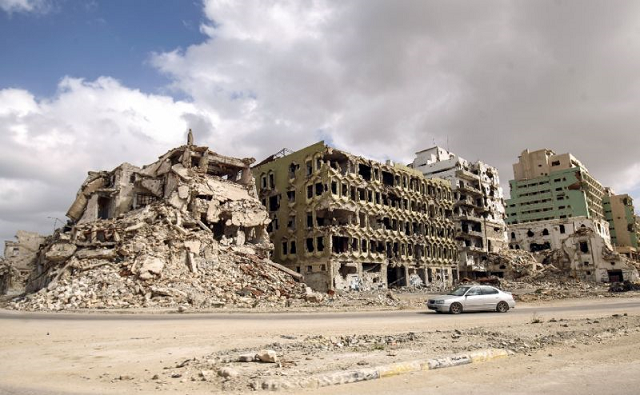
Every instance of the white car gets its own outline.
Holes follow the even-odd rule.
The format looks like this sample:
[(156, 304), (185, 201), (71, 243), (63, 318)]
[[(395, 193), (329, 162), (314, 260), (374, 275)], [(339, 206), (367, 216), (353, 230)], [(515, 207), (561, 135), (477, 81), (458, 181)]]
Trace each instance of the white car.
[(480, 285), (461, 285), (446, 295), (435, 296), (428, 299), (427, 304), (427, 308), (439, 312), (449, 312), (453, 314), (458, 314), (464, 311), (495, 311), (505, 313), (511, 308), (515, 308), (515, 301), (511, 293), (502, 291), (492, 286)]

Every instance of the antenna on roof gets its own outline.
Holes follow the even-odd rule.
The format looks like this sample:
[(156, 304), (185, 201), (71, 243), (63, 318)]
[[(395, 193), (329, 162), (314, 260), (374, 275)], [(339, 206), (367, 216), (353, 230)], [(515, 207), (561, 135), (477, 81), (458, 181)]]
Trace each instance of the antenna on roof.
[(447, 151), (450, 152), (449, 145), (449, 139), (447, 134), (447, 142), (446, 140), (447, 147)]

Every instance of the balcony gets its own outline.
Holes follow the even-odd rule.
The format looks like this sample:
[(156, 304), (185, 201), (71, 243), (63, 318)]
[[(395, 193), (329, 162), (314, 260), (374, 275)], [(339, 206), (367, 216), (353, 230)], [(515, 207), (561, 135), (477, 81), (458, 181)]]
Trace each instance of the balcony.
[(458, 215), (454, 215), (454, 220), (457, 221), (466, 221), (477, 222), (479, 223), (483, 221), (483, 217), (482, 217), (474, 212), (470, 212)]
[(458, 186), (458, 188), (457, 188), (459, 191), (477, 195), (483, 195), (483, 193), (481, 190), (467, 184), (466, 184), (462, 186)]
[(460, 169), (455, 172), (456, 177), (461, 178), (459, 179), (464, 179), (472, 181), (477, 181), (481, 178), (478, 175), (471, 172), (467, 170)]
[(455, 237), (460, 239), (460, 238), (464, 239), (465, 238), (482, 238), (484, 234), (480, 231), (475, 231), (471, 230), (465, 231), (461, 229), (456, 229), (455, 233)]

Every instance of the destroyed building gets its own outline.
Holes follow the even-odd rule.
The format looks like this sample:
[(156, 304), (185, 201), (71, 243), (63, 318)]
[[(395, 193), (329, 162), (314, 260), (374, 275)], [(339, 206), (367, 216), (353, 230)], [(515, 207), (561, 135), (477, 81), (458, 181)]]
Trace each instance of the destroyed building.
[(411, 167), (421, 172), (428, 178), (440, 178), (450, 181), (452, 188), (454, 204), (453, 214), (456, 225), (455, 237), (458, 242), (458, 269), (461, 277), (474, 278), (486, 276), (491, 269), (487, 266), (486, 253), (491, 252), (495, 253), (507, 248), (504, 200), (497, 169), (480, 161), (470, 162), (438, 146), (417, 152)]
[(640, 262), (640, 249), (639, 251), (640, 231), (638, 228), (636, 215), (632, 197), (627, 194), (615, 195), (610, 188), (606, 188), (606, 193), (603, 199), (604, 211), (607, 222), (608, 220), (611, 237), (611, 241), (616, 251), (635, 261)]
[(4, 256), (0, 263), (3, 269), (0, 269), (0, 294), (18, 294), (24, 291), (25, 282), (31, 272), (34, 268), (36, 258), (40, 247), (44, 241), (44, 237), (34, 232), (19, 230), (16, 233), (15, 240), (5, 240)]
[(150, 165), (139, 167), (125, 163), (111, 171), (90, 172), (67, 213), (70, 223), (47, 238), (37, 258), (26, 289), (33, 294), (14, 303), (14, 308), (46, 309), (160, 307), (183, 305), (200, 308), (230, 305), (251, 307), (260, 302), (284, 303), (290, 298), (304, 297), (304, 285), (295, 282), (302, 277), (269, 260), (268, 255), (273, 247), (268, 238), (266, 227), (271, 219), (258, 199), (250, 167), (254, 159), (238, 159), (217, 154), (206, 147), (193, 145), (191, 133), (188, 144), (171, 150)]
[(268, 230), (275, 247), (272, 259), (305, 276), (303, 281), (318, 291), (381, 288), (414, 284), (450, 284), (457, 279), (456, 265), (457, 255), (452, 217), (453, 202), (451, 189), (448, 181), (426, 178), (419, 172), (404, 166), (367, 160), (327, 146), (322, 141), (295, 152), (283, 151), (266, 159), (253, 168), (260, 199), (267, 208), (271, 219)]
[(598, 220), (605, 220), (603, 207), (604, 187), (590, 175), (586, 167), (570, 153), (557, 154), (547, 148), (532, 152), (526, 150), (521, 153), (518, 163), (513, 164), (514, 179), (509, 181), (510, 185), (510, 199), (506, 200), (507, 224), (518, 224), (544, 220), (569, 218), (581, 216)]
[(636, 265), (614, 250), (611, 244), (608, 223), (605, 221), (583, 217), (568, 218), (540, 221), (509, 226), (509, 248), (516, 250), (523, 250), (535, 253), (541, 260), (542, 265), (551, 265), (563, 272), (569, 277), (585, 281), (600, 282), (608, 282), (635, 281), (639, 278)]
[(20, 230), (16, 232), (15, 240), (5, 240), (4, 260), (22, 273), (27, 274), (32, 270), (37, 253), (41, 245), (44, 241), (44, 237), (37, 233)]

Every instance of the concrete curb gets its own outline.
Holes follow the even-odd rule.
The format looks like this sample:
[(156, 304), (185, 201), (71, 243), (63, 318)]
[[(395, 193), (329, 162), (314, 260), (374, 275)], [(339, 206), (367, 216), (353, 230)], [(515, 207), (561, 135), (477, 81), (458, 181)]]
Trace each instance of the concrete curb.
[(412, 372), (432, 370), (462, 365), (489, 361), (500, 358), (507, 357), (513, 353), (502, 349), (485, 349), (436, 359), (420, 360), (397, 363), (364, 369), (345, 371), (341, 371), (325, 374), (313, 376), (295, 381), (278, 379), (268, 380), (262, 382), (258, 387), (264, 390), (276, 391), (283, 389), (308, 388), (315, 388), (352, 383), (377, 379), (399, 375)]

